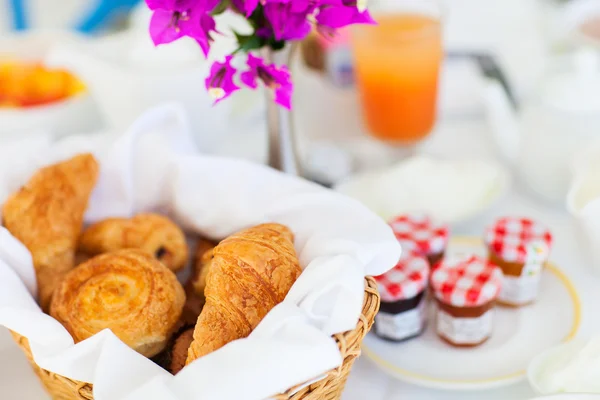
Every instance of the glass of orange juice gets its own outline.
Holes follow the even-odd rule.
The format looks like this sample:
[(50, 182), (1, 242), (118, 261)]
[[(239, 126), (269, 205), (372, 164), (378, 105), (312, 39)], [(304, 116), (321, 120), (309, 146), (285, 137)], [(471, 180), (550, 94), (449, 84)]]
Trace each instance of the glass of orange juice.
[(354, 27), (352, 34), (352, 42), (356, 75), (364, 117), (368, 129), (372, 135), (391, 144), (407, 145), (414, 144), (428, 135), (435, 125), (438, 87), (438, 77), (443, 54), (441, 17), (442, 9), (440, 4), (433, 0), (381, 0), (378, 9), (373, 12), (377, 25), (363, 25)]

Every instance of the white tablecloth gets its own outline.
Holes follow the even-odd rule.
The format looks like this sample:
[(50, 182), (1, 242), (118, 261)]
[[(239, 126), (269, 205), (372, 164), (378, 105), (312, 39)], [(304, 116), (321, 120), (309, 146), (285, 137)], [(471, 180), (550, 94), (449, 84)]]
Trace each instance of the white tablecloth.
[[(600, 332), (600, 321), (594, 314), (596, 310), (594, 305), (600, 304), (600, 278), (594, 275), (586, 261), (577, 240), (577, 232), (572, 220), (561, 207), (545, 204), (530, 196), (528, 192), (517, 183), (506, 197), (484, 215), (456, 229), (455, 234), (480, 235), (484, 226), (495, 216), (505, 214), (527, 215), (545, 222), (550, 226), (557, 238), (552, 258), (574, 282), (582, 301), (583, 311), (582, 325), (579, 333), (582, 337)], [(343, 400), (403, 400), (408, 398), (412, 400), (478, 400), (482, 398), (489, 400), (527, 400), (534, 394), (525, 382), (504, 388), (482, 392), (450, 392), (426, 389), (400, 382), (388, 377), (364, 356), (357, 361), (347, 385)], [(422, 151), (430, 153), (456, 156), (465, 155), (473, 155), (495, 157), (496, 153), (493, 145), (490, 140), (489, 129), (483, 118), (448, 120), (441, 121), (436, 131), (424, 145)], [(2, 399), (38, 400), (46, 398), (41, 387), (22, 354), (5, 331), (0, 330), (0, 391)]]

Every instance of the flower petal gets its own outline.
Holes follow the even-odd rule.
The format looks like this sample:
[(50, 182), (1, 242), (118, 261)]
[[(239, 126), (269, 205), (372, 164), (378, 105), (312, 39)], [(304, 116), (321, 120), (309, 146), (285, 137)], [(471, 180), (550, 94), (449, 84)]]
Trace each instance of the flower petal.
[(353, 6), (337, 6), (323, 6), (316, 17), (317, 23), (331, 28), (340, 28), (348, 25), (360, 23), (370, 24), (374, 24), (375, 22), (368, 11), (360, 13), (357, 8)]
[(205, 85), (208, 92), (215, 100), (215, 104), (230, 96), (230, 95), (241, 88), (234, 83), (233, 79), (237, 71), (231, 64), (232, 56), (227, 56), (224, 62), (214, 62), (211, 68), (210, 74), (205, 81)]
[(276, 40), (291, 40), (302, 39), (307, 36), (311, 29), (311, 26), (308, 17), (314, 10), (314, 6), (310, 6), (308, 2), (302, 3), (298, 13), (293, 10), (297, 6), (292, 3), (270, 2), (264, 5), (264, 13), (266, 18), (273, 30), (273, 34)]
[(150, 23), (149, 31), (152, 39), (155, 45), (169, 43), (183, 36), (182, 30), (173, 25), (173, 13), (165, 10), (158, 9), (153, 12)]
[(150, 10), (162, 9), (166, 9), (165, 1), (163, 0), (145, 0), (146, 4)]
[(290, 85), (283, 86), (275, 90), (275, 96), (274, 101), (289, 110), (291, 110), (291, 101), (293, 90), (293, 84), (288, 84)]
[(207, 58), (210, 48), (210, 44), (212, 41), (211, 33), (215, 31), (216, 25), (214, 18), (209, 14), (203, 11), (193, 10), (190, 14), (189, 18), (185, 20), (181, 20), (179, 24), (182, 34), (190, 37), (196, 40), (202, 49), (203, 53)]
[(247, 86), (253, 89), (257, 88), (256, 76), (254, 72), (250, 71), (244, 71), (240, 76), (240, 80)]

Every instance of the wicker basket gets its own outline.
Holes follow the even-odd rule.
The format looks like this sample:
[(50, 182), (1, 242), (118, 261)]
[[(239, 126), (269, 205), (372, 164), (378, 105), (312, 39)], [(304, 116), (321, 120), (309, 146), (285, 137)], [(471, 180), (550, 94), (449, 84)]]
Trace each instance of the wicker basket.
[[(365, 295), (362, 312), (357, 325), (355, 329), (335, 336), (337, 342), (344, 359), (343, 364), (338, 368), (329, 372), (326, 377), (301, 389), (293, 388), (282, 394), (274, 397), (278, 400), (339, 400), (354, 361), (361, 354), (361, 342), (370, 329), (373, 323), (375, 315), (379, 308), (379, 295), (377, 291), (375, 282), (371, 277), (367, 277), (365, 284)], [(42, 382), (45, 388), (54, 400), (93, 400), (92, 384), (75, 381), (54, 373), (44, 370), (37, 366), (33, 360), (27, 339), (13, 332), (13, 336), (15, 340), (25, 353), (35, 372)]]

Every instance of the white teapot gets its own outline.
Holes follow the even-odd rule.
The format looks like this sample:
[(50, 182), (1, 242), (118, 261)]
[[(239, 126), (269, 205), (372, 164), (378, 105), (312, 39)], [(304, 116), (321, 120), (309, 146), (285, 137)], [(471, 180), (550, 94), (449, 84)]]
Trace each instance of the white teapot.
[(510, 102), (506, 93), (498, 82), (489, 82), (485, 93), (488, 115), (497, 145), (505, 157), (513, 164), (517, 173), (532, 190), (551, 202), (564, 204), (565, 199), (572, 176), (572, 167), (576, 153), (596, 138), (600, 138), (600, 62), (597, 52), (582, 50), (567, 60), (568, 68), (551, 72), (540, 84), (534, 96), (523, 103), (518, 115)]

